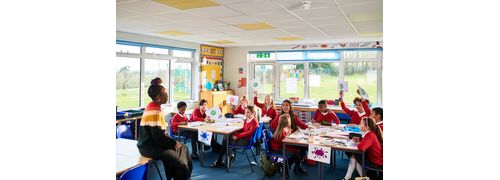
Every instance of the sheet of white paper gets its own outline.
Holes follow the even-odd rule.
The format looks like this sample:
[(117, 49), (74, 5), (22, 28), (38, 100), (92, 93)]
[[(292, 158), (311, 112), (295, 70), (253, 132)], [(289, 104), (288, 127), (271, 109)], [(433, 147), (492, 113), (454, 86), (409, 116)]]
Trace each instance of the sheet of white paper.
[(188, 125), (190, 127), (195, 127), (200, 126), (205, 124), (205, 122), (189, 122)]
[(348, 82), (346, 81), (337, 81), (337, 91), (343, 90), (344, 93), (347, 93), (348, 91)]
[(198, 141), (199, 141), (207, 145), (210, 145), (212, 137), (212, 132), (200, 129), (198, 131)]
[(287, 78), (286, 81), (286, 93), (296, 93), (297, 91), (297, 78)]
[(219, 127), (223, 127), (227, 126), (227, 123), (221, 122), (214, 122), (216, 123), (211, 123), (210, 126)]
[(309, 75), (309, 86), (312, 87), (320, 87), (321, 77), (320, 75)]
[(238, 102), (239, 96), (229, 95), (227, 95), (227, 100), (226, 98), (227, 103), (231, 104), (232, 105), (238, 105)]
[(213, 70), (212, 69), (211, 74), (212, 81), (215, 81), (216, 77), (216, 72), (217, 71)]
[(308, 156), (307, 154), (308, 159), (309, 159), (320, 162), (330, 164), (331, 154), (331, 148), (329, 147), (312, 144), (309, 144), (308, 149)]

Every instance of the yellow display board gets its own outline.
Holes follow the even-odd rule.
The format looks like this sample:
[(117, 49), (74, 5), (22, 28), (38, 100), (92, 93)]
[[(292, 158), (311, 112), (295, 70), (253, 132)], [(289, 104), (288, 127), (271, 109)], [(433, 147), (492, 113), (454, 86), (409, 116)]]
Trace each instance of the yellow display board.
[(204, 56), (222, 57), (224, 56), (224, 48), (212, 46), (205, 45), (201, 45), (201, 55)]
[(202, 65), (201, 67), (202, 75), (200, 76), (208, 78), (207, 79), (207, 81), (213, 82), (220, 81), (221, 79), (221, 67), (217, 65)]

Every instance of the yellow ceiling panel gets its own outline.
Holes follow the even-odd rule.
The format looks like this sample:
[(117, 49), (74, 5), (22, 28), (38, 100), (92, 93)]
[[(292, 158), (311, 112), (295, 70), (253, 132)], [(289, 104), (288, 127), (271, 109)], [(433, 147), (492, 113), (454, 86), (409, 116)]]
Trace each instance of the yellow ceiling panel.
[(210, 42), (218, 44), (230, 44), (235, 43), (235, 42), (228, 40), (221, 40), (217, 41), (208, 41)]
[(199, 8), (214, 6), (217, 6), (221, 4), (219, 4), (210, 0), (152, 0), (154, 1), (171, 7), (183, 10)]
[(269, 29), (273, 29), (274, 27), (268, 24), (264, 23), (251, 23), (249, 24), (239, 24), (235, 25), (236, 27), (247, 30), (252, 30)]

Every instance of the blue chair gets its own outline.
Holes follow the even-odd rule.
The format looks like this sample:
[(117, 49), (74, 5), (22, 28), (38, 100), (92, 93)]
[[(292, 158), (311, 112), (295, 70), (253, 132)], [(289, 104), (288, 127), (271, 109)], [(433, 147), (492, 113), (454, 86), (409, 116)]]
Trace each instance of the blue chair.
[[(272, 159), (272, 157), (282, 158), (284, 163), (285, 161), (287, 165), (288, 163), (288, 159), (285, 157), (283, 157), (283, 154), (279, 154), (271, 153), (269, 150), (269, 145), (270, 141), (272, 138), (272, 134), (270, 130), (266, 129), (265, 128), (262, 132), (263, 142), (265, 150), (266, 156), (267, 157), (270, 159)], [(280, 171), (279, 173), (283, 176), (282, 172)]]
[(252, 147), (254, 146), (255, 142), (259, 141), (262, 133), (263, 127), (264, 126), (263, 123), (259, 123), (259, 127), (256, 129), (251, 138), (248, 145), (244, 146), (242, 146), (230, 145), (230, 149), (243, 149), (243, 152), (246, 156), (252, 171), (253, 174), (254, 172), (249, 156), (246, 152), (247, 149), (250, 149), (252, 153), (253, 159), (254, 157), (255, 162), (259, 162), (256, 159), (255, 154), (253, 151)]
[(169, 129), (169, 136), (174, 139), (180, 140), (184, 140), (183, 141), (185, 145), (187, 143), (187, 139), (189, 139), (189, 138), (185, 136), (181, 136), (174, 133), (173, 131), (173, 127), (171, 126), (171, 122), (173, 118), (174, 117), (170, 117), (168, 121)]
[(147, 164), (143, 164), (143, 165), (138, 166), (130, 169), (123, 173), (119, 178), (119, 180), (147, 180), (147, 170), (148, 172)]
[(116, 138), (121, 138), (134, 140), (134, 139), (130, 125), (125, 124), (121, 124), (116, 126)]

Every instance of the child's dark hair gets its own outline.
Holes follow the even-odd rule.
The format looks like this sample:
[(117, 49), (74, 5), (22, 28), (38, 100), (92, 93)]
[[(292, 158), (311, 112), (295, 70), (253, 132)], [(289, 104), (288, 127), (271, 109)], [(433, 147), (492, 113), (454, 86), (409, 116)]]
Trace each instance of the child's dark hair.
[(285, 99), (282, 103), (282, 107), (280, 115), (286, 114), (285, 113), (283, 109), (283, 105), (284, 103), (288, 103), (290, 105), (289, 116), (290, 114), (291, 123), (291, 127), (293, 131), (297, 130), (297, 124), (295, 122), (295, 118), (293, 110), (293, 106), (291, 101), (287, 99)]
[(376, 107), (371, 110), (376, 113), (378, 115), (380, 115), (380, 118), (383, 119), (383, 109), (380, 107)]
[(363, 123), (370, 129), (368, 130), (375, 132), (375, 133), (380, 144), (383, 148), (383, 141), (382, 132), (380, 128), (376, 123), (374, 119), (367, 117), (366, 117), (362, 119)]
[(356, 102), (360, 102), (361, 104), (362, 100), (362, 99), (358, 97), (355, 97), (353, 101), (353, 104), (356, 104)]
[(326, 104), (326, 100), (320, 100), (318, 103), (318, 105), (323, 104), (327, 105)]
[(207, 103), (207, 100), (203, 99), (201, 99), (199, 103), (200, 107), (201, 106), (205, 103)]
[(246, 107), (250, 112), (255, 113), (255, 111), (254, 106), (250, 106), (252, 105)]
[(177, 103), (177, 109), (181, 109), (183, 107), (187, 107), (187, 104), (185, 102), (181, 101)]
[(160, 84), (162, 80), (160, 78), (156, 78), (152, 80), (151, 83), (150, 87), (148, 89), (148, 95), (154, 102), (156, 98), (156, 97), (161, 94), (161, 93), (165, 88), (161, 85)]

